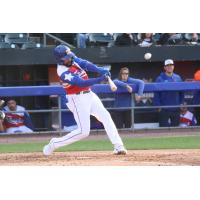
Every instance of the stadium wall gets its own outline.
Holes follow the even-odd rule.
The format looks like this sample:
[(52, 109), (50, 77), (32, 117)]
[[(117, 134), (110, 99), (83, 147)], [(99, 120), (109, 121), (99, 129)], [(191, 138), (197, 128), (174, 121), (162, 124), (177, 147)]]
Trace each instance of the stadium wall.
[[(82, 49), (75, 49), (73, 50), (77, 55), (81, 57), (89, 60), (95, 63), (103, 64), (106, 63), (134, 62), (150, 62), (144, 60), (144, 54), (147, 52), (151, 52), (153, 56), (152, 57), (151, 62), (161, 62), (167, 58), (171, 58), (177, 61), (200, 61), (199, 51), (200, 53), (200, 46), (160, 46), (146, 47), (148, 48), (142, 47), (135, 47), (109, 47), (111, 48), (103, 47), (98, 47)], [(53, 48), (42, 48), (40, 49), (0, 49), (0, 66), (13, 65), (13, 66), (18, 65), (46, 65), (55, 64), (55, 61), (52, 55)]]

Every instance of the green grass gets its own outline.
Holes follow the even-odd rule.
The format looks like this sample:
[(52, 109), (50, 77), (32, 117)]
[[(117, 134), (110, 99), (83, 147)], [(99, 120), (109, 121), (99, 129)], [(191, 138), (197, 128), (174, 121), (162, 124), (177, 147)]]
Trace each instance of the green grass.
[[(180, 136), (178, 137), (160, 137), (148, 138), (150, 137), (144, 138), (123, 138), (123, 140), (125, 144), (127, 149), (131, 150), (156, 149), (200, 149), (200, 136)], [(77, 142), (71, 145), (60, 148), (58, 151), (85, 151), (112, 150), (113, 148), (109, 140), (105, 140), (85, 140)], [(46, 143), (21, 143), (19, 144), (0, 144), (0, 153), (17, 152), (41, 152), (43, 147)]]

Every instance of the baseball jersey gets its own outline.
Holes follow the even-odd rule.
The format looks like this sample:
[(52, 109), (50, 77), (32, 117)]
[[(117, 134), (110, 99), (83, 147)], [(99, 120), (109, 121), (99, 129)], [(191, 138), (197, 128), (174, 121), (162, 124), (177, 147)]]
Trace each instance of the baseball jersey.
[(188, 111), (184, 114), (180, 114), (180, 126), (182, 127), (189, 126), (193, 126), (197, 124), (196, 118), (195, 118), (194, 114), (189, 111)]
[(57, 73), (60, 79), (60, 81), (67, 94), (75, 94), (83, 91), (87, 91), (90, 90), (90, 86), (97, 83), (98, 83), (105, 79), (104, 78), (103, 76), (95, 78), (91, 78), (89, 79), (87, 74), (86, 71), (90, 71), (95, 72), (102, 74), (103, 74), (108, 71), (106, 71), (87, 61), (77, 57), (75, 57), (73, 62), (72, 62), (71, 66), (67, 67), (68, 66), (58, 64), (57, 67)]
[[(26, 111), (25, 113), (25, 109), (24, 107), (17, 105), (16, 110), (17, 111), (24, 111), (24, 112), (14, 113), (6, 113), (6, 119), (4, 121), (4, 125), (6, 129), (9, 128), (13, 127), (17, 127), (24, 126), (25, 124), (26, 119), (28, 114)], [(7, 107), (9, 106), (5, 106), (3, 110), (5, 111), (9, 111), (11, 110)]]
[[(179, 105), (183, 103), (184, 99), (184, 92), (174, 91), (165, 91), (161, 92), (154, 92), (154, 97), (153, 102), (155, 106), (160, 106), (175, 105)], [(171, 82), (182, 82), (182, 81), (181, 77), (177, 74), (173, 73), (172, 76), (168, 76), (164, 73), (162, 72), (157, 78), (155, 82), (159, 83), (164, 82), (164, 83)], [(176, 110), (179, 108), (165, 108), (163, 109), (172, 110)]]
[(82, 91), (86, 91), (89, 90), (90, 87), (89, 86), (83, 87), (81, 87), (75, 84), (77, 83), (79, 78), (84, 80), (88, 80), (88, 76), (87, 74), (77, 63), (73, 62), (73, 64), (69, 67), (67, 67), (63, 65), (58, 65), (57, 70), (57, 74), (59, 75), (60, 79), (60, 81), (67, 94), (75, 94)]

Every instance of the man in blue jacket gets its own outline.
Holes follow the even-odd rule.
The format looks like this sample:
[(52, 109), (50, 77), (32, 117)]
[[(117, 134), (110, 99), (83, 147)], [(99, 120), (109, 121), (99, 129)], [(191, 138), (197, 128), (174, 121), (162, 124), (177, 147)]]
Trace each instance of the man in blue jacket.
[[(173, 106), (177, 105), (178, 106), (184, 102), (184, 94), (183, 92), (175, 91), (165, 91), (161, 92), (155, 92), (154, 95), (154, 105), (157, 106)], [(159, 109), (159, 126), (161, 127), (178, 126), (179, 124), (180, 116), (179, 107), (173, 108), (165, 108)], [(164, 71), (166, 72), (162, 72), (157, 78), (155, 82), (166, 82), (164, 83), (171, 82), (182, 82), (182, 81), (181, 77), (177, 74), (174, 73), (174, 64), (173, 60), (169, 59), (166, 59), (164, 65)]]

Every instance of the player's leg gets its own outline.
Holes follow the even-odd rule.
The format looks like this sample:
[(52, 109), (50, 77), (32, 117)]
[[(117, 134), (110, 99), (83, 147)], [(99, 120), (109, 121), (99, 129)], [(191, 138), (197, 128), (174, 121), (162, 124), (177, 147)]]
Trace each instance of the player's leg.
[(6, 133), (12, 134), (13, 133), (21, 132), (18, 127), (11, 127), (6, 129)]
[(73, 112), (74, 117), (77, 124), (78, 128), (72, 131), (66, 135), (62, 137), (54, 138), (52, 138), (49, 144), (44, 147), (43, 152), (45, 155), (49, 155), (56, 149), (60, 147), (68, 145), (80, 140), (88, 136), (90, 131), (90, 98), (86, 98), (87, 93), (82, 95), (71, 95), (68, 100), (69, 101), (67, 105), (69, 109)]
[(114, 145), (115, 151), (114, 153), (119, 154), (126, 154), (126, 149), (125, 149), (122, 141), (119, 135), (116, 127), (112, 119), (110, 114), (105, 108), (101, 101), (96, 94), (92, 93), (92, 98), (91, 111), (91, 115), (95, 116), (99, 121), (103, 123), (104, 127), (109, 138), (112, 144)]
[(29, 128), (25, 126), (21, 126), (19, 128), (18, 126), (18, 130), (21, 132), (28, 133), (30, 133), (34, 131)]

